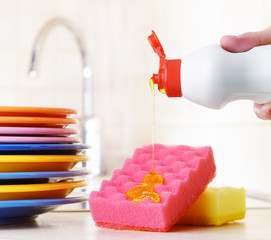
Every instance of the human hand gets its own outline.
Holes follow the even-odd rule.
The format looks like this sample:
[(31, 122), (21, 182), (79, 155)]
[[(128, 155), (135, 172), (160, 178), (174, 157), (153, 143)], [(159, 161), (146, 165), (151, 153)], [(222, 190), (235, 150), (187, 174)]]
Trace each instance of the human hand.
[[(238, 53), (239, 52), (244, 52), (249, 50), (256, 46), (266, 45), (271, 44), (271, 26), (261, 31), (244, 33), (240, 35), (236, 36), (232, 36), (228, 35), (222, 37), (220, 41), (221, 47), (230, 52)], [(254, 103), (254, 110), (256, 115), (260, 118), (266, 120), (271, 120), (271, 101), (270, 103), (262, 104)]]

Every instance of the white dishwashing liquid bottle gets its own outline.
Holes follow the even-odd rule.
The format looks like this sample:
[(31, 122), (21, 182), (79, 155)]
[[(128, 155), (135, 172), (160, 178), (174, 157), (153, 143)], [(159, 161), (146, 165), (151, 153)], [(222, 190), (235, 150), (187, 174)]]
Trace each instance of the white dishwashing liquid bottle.
[(166, 93), (168, 97), (183, 97), (193, 102), (206, 107), (216, 109), (220, 109), (228, 103), (232, 101), (243, 99), (252, 100), (258, 103), (264, 103), (271, 102), (271, 45), (255, 47), (247, 52), (239, 53), (232, 53), (225, 50), (217, 44), (210, 45), (196, 51), (183, 59), (175, 59), (167, 60), (161, 44), (153, 30), (148, 39), (154, 50), (158, 55), (160, 59), (159, 74), (153, 74), (152, 78), (153, 84), (158, 84), (158, 88), (162, 93)]

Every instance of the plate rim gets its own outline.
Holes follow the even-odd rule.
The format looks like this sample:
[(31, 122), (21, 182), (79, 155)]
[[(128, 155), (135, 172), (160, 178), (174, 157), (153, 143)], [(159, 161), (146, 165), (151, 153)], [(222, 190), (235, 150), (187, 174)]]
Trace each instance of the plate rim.
[(89, 159), (90, 158), (86, 155), (0, 155), (0, 163), (30, 163), (28, 162), (35, 163), (54, 162), (73, 162), (88, 161)]
[(88, 175), (92, 172), (89, 170), (72, 170), (68, 171), (54, 171), (34, 172), (0, 172), (0, 180), (21, 179), (27, 179), (46, 178), (56, 178), (80, 176), (83, 176)]
[(34, 192), (53, 191), (77, 188), (87, 186), (88, 181), (86, 180), (82, 180), (80, 181), (68, 182), (48, 183), (28, 184), (8, 185), (1, 185), (0, 192), (1, 193), (19, 193)]
[[(80, 202), (87, 201), (88, 197), (87, 195), (82, 195), (78, 196), (74, 196), (62, 198), (58, 198), (40, 199), (35, 199), (15, 200), (8, 200), (0, 201), (0, 209), (3, 208), (8, 208), (27, 207), (47, 206), (50, 206), (66, 204)], [(64, 201), (69, 203), (60, 203)]]
[(7, 112), (14, 113), (35, 113), (48, 114), (48, 112), (51, 114), (63, 114), (61, 115), (68, 114), (78, 114), (77, 110), (71, 108), (67, 108), (49, 107), (44, 107), (26, 106), (0, 106), (0, 113), (9, 113)]
[(22, 144), (0, 144), (0, 152), (3, 151), (16, 151), (35, 150), (59, 150), (64, 149), (62, 150), (79, 149), (86, 149), (90, 148), (90, 146), (86, 144), (57, 144), (51, 143), (45, 144), (47, 143), (41, 144), (26, 144), (20, 143)]

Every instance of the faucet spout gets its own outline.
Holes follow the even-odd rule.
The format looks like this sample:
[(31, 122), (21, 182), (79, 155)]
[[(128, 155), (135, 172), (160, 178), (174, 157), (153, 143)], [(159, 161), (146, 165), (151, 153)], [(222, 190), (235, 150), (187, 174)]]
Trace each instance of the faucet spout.
[[(46, 23), (41, 29), (36, 38), (34, 42), (31, 57), (31, 61), (29, 71), (29, 78), (36, 78), (38, 75), (37, 71), (37, 67), (39, 56), (40, 50), (42, 46), (43, 42), (47, 35), (54, 27), (58, 26), (62, 26), (66, 28), (72, 35), (74, 39), (78, 46), (81, 58), (83, 69), (82, 68), (83, 90), (83, 98), (82, 105), (83, 112), (82, 116), (84, 121), (92, 116), (92, 110), (91, 87), (91, 76), (92, 74), (90, 66), (89, 66), (87, 57), (86, 50), (84, 43), (79, 33), (73, 25), (67, 20), (63, 18), (54, 18)], [(83, 138), (84, 140), (84, 135)]]

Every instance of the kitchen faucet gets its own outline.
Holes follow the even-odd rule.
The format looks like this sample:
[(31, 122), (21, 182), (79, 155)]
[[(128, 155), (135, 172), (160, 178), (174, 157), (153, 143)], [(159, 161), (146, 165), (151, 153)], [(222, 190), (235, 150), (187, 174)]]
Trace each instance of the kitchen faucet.
[(29, 72), (29, 78), (37, 78), (37, 67), (38, 55), (40, 51), (43, 41), (46, 37), (50, 30), (57, 26), (62, 26), (66, 28), (73, 36), (79, 48), (80, 53), (83, 67), (82, 71), (83, 91), (83, 96), (82, 107), (83, 111), (81, 121), (81, 134), (83, 142), (91, 145), (91, 167), (89, 163), (84, 163), (84, 167), (90, 168), (93, 175), (99, 175), (103, 173), (102, 160), (101, 161), (100, 130), (100, 123), (99, 119), (93, 117), (92, 110), (91, 87), (91, 69), (88, 62), (85, 46), (82, 39), (80, 35), (72, 24), (67, 20), (63, 18), (54, 18), (46, 23), (41, 29), (36, 38), (33, 47), (31, 57), (31, 62)]

